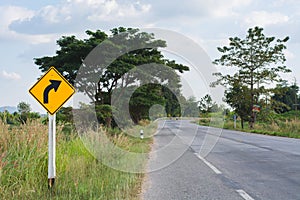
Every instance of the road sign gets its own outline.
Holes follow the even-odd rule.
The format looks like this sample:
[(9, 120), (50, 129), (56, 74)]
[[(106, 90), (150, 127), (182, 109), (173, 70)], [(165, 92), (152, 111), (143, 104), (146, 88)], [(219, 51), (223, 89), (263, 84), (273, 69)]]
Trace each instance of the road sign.
[(252, 110), (254, 112), (260, 112), (261, 109), (259, 105), (253, 105)]
[(57, 112), (58, 109), (75, 93), (75, 89), (54, 67), (50, 67), (50, 68), (32, 87), (29, 91), (32, 96), (52, 115)]

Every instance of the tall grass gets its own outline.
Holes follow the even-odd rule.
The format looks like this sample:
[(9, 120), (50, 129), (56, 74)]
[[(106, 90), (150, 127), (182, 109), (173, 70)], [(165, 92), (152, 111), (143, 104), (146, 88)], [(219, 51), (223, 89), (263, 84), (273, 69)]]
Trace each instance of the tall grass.
[[(0, 199), (45, 199), (49, 198), (54, 199), (136, 199), (138, 195), (142, 180), (144, 174), (138, 173), (131, 173), (118, 171), (104, 165), (87, 150), (82, 140), (74, 134), (66, 137), (62, 130), (63, 126), (58, 126), (57, 130), (56, 169), (57, 176), (55, 186), (53, 191), (48, 191), (47, 184), (48, 134), (47, 126), (37, 121), (34, 121), (24, 125), (12, 127), (0, 121)], [(110, 131), (114, 134), (108, 134), (110, 139), (117, 145), (123, 148), (132, 149), (138, 152), (148, 152), (151, 139), (145, 140), (141, 140), (116, 131)]]

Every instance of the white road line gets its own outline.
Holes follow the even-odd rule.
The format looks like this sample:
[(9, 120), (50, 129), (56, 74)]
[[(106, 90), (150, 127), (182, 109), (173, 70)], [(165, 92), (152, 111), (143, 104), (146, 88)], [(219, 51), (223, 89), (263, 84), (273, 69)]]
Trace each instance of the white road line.
[(198, 154), (197, 153), (193, 153), (201, 160), (209, 167), (217, 174), (222, 174), (222, 172), (213, 165)]
[(236, 190), (236, 191), (240, 196), (246, 200), (254, 200), (252, 197), (243, 190), (239, 189), (241, 190)]

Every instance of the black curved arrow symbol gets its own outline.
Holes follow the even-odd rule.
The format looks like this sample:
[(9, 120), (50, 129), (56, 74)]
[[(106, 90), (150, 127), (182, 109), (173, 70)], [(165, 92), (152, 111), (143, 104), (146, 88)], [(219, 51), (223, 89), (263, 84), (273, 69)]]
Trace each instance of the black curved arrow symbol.
[(43, 98), (44, 104), (48, 104), (48, 98), (50, 90), (54, 89), (55, 93), (56, 92), (61, 83), (61, 81), (57, 80), (48, 80), (52, 83), (46, 87), (43, 94)]

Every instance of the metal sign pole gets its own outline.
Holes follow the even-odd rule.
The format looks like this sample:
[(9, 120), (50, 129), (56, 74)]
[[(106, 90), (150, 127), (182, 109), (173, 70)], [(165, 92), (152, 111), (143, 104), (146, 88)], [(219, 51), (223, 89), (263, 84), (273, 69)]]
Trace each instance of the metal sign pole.
[(53, 115), (49, 114), (48, 115), (49, 120), (49, 124), (48, 143), (48, 188), (50, 189), (54, 187), (55, 180), (56, 174), (56, 166), (55, 162), (56, 154), (55, 150), (56, 142), (56, 137), (55, 139), (56, 133), (56, 114)]

